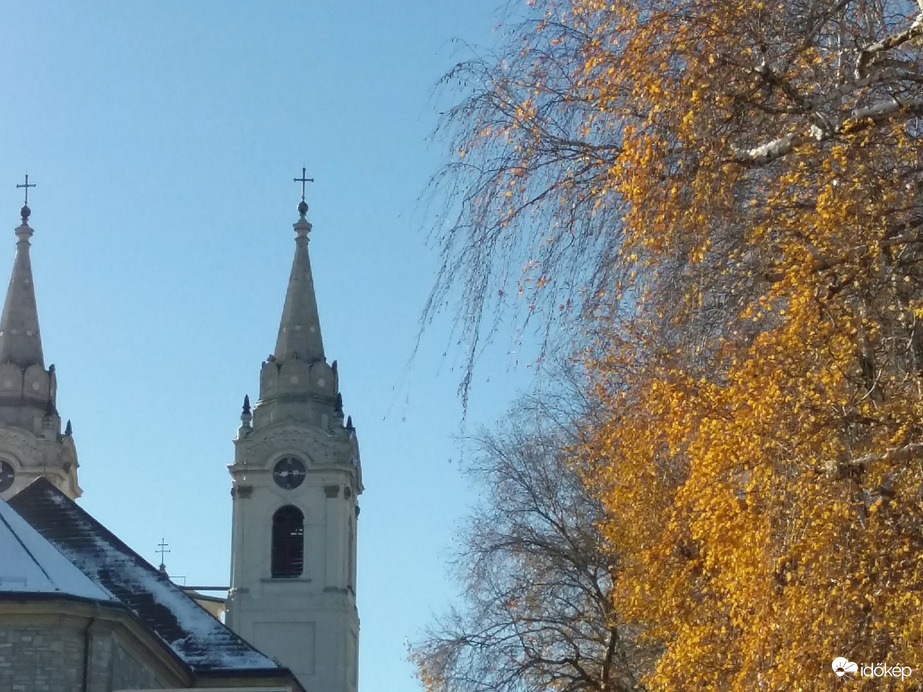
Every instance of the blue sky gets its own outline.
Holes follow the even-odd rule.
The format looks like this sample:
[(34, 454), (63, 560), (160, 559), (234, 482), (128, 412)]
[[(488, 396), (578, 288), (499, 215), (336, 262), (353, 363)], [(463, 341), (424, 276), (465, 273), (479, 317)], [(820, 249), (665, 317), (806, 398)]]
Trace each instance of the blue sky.
[[(0, 219), (7, 219), (6, 241), (0, 223), (0, 276), (11, 268), (24, 172), (39, 186), (30, 192), (33, 264), (46, 361), (57, 366), (60, 413), (72, 420), (81, 465), (82, 505), (153, 563), (161, 536), (169, 543), (168, 569), (192, 583), (228, 583), (230, 504), (228, 472), (243, 394), (256, 397), (259, 365), (273, 347), (292, 255), (301, 166), (318, 180), (308, 190), (312, 261), (328, 360), (338, 359), (345, 408), (358, 427), (366, 488), (359, 531), (360, 685), (363, 692), (419, 690), (406, 659), (406, 644), (454, 595), (445, 564), (454, 530), (473, 499), (459, 471), (461, 406), (456, 394), (462, 357), (446, 317), (429, 328), (418, 356), (410, 361), (421, 310), (437, 266), (435, 250), (427, 248), (419, 197), (446, 152), (427, 138), (436, 123), (435, 81), (457, 61), (471, 54), (462, 44), (491, 46), (499, 18), (497, 0), (402, 0), (342, 3), (209, 1), (95, 2), (7, 2), (0, 34)], [(532, 373), (517, 361), (516, 345), (502, 333), (477, 370), (467, 430), (498, 417)]]

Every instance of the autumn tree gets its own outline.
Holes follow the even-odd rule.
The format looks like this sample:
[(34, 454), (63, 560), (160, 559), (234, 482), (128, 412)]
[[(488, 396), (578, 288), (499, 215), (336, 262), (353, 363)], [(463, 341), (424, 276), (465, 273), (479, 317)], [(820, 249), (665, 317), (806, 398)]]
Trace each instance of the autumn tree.
[[(446, 260), (441, 287), (464, 284), (474, 298), (464, 314), (474, 344), (496, 304), (523, 293), (524, 313), (552, 323), (557, 306), (578, 305), (594, 343), (587, 353), (603, 423), (587, 426), (579, 457), (595, 461), (583, 476), (604, 510), (603, 533), (621, 562), (613, 593), (619, 614), (664, 651), (645, 680), (652, 689), (826, 689), (837, 685), (829, 664), (834, 657), (917, 666), (923, 641), (923, 324), (923, 119), (923, 11), (916, 3), (860, 0), (648, 0), (624, 2), (538, 0), (534, 18), (518, 25), (501, 60), (465, 64), (455, 71), (475, 85), (451, 116), (458, 158), (444, 173), (460, 190), (442, 246)], [(913, 688), (913, 681), (861, 680), (870, 687)]]
[(454, 565), (464, 589), (460, 605), (439, 621), (411, 651), (422, 681), (432, 692), (520, 692), (536, 690), (560, 690), (564, 692), (625, 692), (638, 689), (639, 671), (645, 662), (640, 650), (633, 646), (617, 619), (612, 590), (618, 563), (597, 529), (601, 514), (599, 503), (587, 495), (566, 450), (575, 443), (572, 407), (546, 395), (542, 400), (521, 401), (503, 423), (476, 438), (474, 456), (465, 469), (480, 498), (458, 539)]

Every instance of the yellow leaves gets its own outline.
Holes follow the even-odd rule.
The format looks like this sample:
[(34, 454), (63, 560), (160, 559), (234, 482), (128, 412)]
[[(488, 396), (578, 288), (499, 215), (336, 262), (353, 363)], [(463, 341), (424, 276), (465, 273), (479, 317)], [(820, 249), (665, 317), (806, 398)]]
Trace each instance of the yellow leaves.
[[(613, 234), (604, 259), (621, 284), (587, 288), (592, 304), (614, 321), (600, 333), (591, 365), (602, 422), (587, 429), (586, 451), (597, 463), (588, 476), (611, 517), (604, 528), (626, 567), (618, 586), (628, 620), (664, 645), (664, 652), (650, 681), (652, 689), (812, 689), (804, 671), (837, 651), (869, 649), (885, 635), (904, 654), (923, 646), (921, 609), (897, 607), (923, 594), (923, 567), (909, 567), (909, 539), (923, 522), (920, 463), (854, 462), (865, 455), (923, 439), (923, 342), (923, 256), (919, 241), (921, 171), (919, 123), (848, 120), (852, 110), (890, 90), (873, 84), (846, 94), (856, 59), (841, 47), (868, 44), (866, 35), (839, 40), (859, 23), (844, 15), (799, 37), (798, 4), (760, 1), (617, 4), (597, 0), (552, 5), (530, 55), (536, 67), (503, 104), (502, 123), (482, 131), (481, 147), (513, 140), (505, 178), (493, 188), (509, 218), (535, 184), (553, 180), (545, 200), (563, 229), (575, 215), (574, 198), (587, 200), (578, 213), (599, 221), (594, 237), (573, 239), (590, 245)], [(731, 152), (763, 146), (790, 133), (803, 134), (786, 153), (764, 165), (740, 166)], [(564, 284), (546, 265), (523, 268), (521, 293)], [(543, 231), (529, 235), (530, 251), (553, 242)], [(894, 94), (917, 88), (903, 81)], [(575, 188), (573, 169), (586, 175)], [(562, 44), (560, 24), (572, 32)], [(556, 58), (542, 63), (539, 49)], [(918, 45), (901, 46), (916, 57)]]
[[(887, 406), (905, 425), (864, 440), (861, 447), (841, 434), (844, 411), (854, 405), (853, 388), (848, 375), (855, 360), (855, 331), (841, 327), (842, 308), (832, 303), (819, 310), (816, 293), (822, 282), (810, 261), (792, 260), (788, 274), (741, 314), (771, 321), (749, 344), (728, 339), (719, 342), (730, 365), (723, 378), (690, 377), (661, 359), (647, 362), (642, 370), (620, 367), (621, 396), (610, 404), (616, 419), (600, 443), (597, 458), (619, 460), (599, 471), (614, 491), (603, 496), (626, 568), (618, 597), (624, 600), (628, 619), (668, 645), (648, 683), (652, 689), (685, 689), (694, 683), (713, 689), (752, 689), (754, 676), (762, 676), (776, 688), (810, 687), (797, 661), (825, 660), (828, 650), (866, 646), (855, 634), (864, 622), (871, 632), (902, 632), (902, 657), (923, 644), (920, 608), (896, 607), (909, 594), (919, 600), (923, 586), (920, 570), (889, 567), (880, 556), (900, 565), (913, 554), (905, 533), (921, 518), (920, 497), (902, 489), (923, 487), (920, 469), (902, 471), (901, 485), (890, 490), (888, 468), (869, 467), (867, 488), (883, 487), (869, 496), (857, 491), (855, 478), (824, 470), (819, 460), (855, 457), (870, 447), (899, 444), (923, 413), (919, 396)], [(791, 242), (785, 251), (799, 253), (804, 246)], [(877, 327), (869, 323), (866, 332), (875, 335)], [(875, 416), (884, 415), (879, 401)]]

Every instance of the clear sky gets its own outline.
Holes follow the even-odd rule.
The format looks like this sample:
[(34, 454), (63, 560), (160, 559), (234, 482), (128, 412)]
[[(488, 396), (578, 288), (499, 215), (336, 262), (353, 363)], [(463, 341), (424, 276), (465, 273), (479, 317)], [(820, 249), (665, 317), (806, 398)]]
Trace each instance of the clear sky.
[[(260, 363), (273, 348), (294, 247), (292, 228), (301, 189), (291, 181), (305, 167), (318, 181), (309, 187), (312, 261), (328, 361), (337, 358), (345, 407), (358, 427), (366, 489), (359, 528), (360, 686), (363, 692), (417, 691), (405, 646), (453, 596), (445, 562), (455, 527), (473, 498), (458, 471), (461, 408), (456, 393), (461, 358), (447, 318), (428, 331), (418, 358), (410, 360), (421, 310), (437, 266), (435, 250), (427, 248), (418, 199), (445, 152), (427, 139), (436, 122), (435, 82), (469, 51), (452, 39), (488, 47), (495, 39), (499, 0), (393, 0), (389, 2), (81, 1), (6, 2), (0, 33), (0, 220), (6, 219), (6, 241), (0, 224), (0, 281), (5, 282), (12, 264), (23, 173), (39, 186), (30, 192), (33, 264), (46, 364), (56, 364), (61, 417), (73, 419), (85, 508), (156, 565), (156, 544), (165, 537), (169, 571), (197, 584), (227, 584), (230, 541), (230, 464), (243, 394), (256, 398)], [(502, 343), (486, 355), (478, 369), (467, 430), (497, 418), (529, 376), (510, 343)]]

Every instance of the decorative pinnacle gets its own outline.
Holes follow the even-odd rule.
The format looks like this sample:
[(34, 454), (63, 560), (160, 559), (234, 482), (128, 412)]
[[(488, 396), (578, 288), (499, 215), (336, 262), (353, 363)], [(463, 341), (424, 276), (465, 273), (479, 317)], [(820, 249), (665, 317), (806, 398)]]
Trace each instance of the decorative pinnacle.
[(29, 177), (27, 173), (25, 175), (25, 180), (24, 184), (17, 184), (16, 189), (24, 188), (25, 194), (24, 201), (24, 205), (21, 209), (21, 217), (24, 224), (26, 224), (31, 213), (31, 211), (28, 205), (28, 192), (29, 188), (33, 188), (37, 185), (29, 183)]
[(241, 425), (238, 431), (238, 436), (241, 437), (249, 434), (252, 427), (251, 424), (253, 416), (252, 417), (250, 403), (248, 395), (245, 395), (243, 402), (242, 412), (240, 416)]
[(253, 421), (253, 415), (250, 411), (250, 394), (244, 394), (244, 406), (240, 413), (240, 426), (237, 430), (237, 435), (238, 439), (248, 436), (253, 428), (251, 424)]

